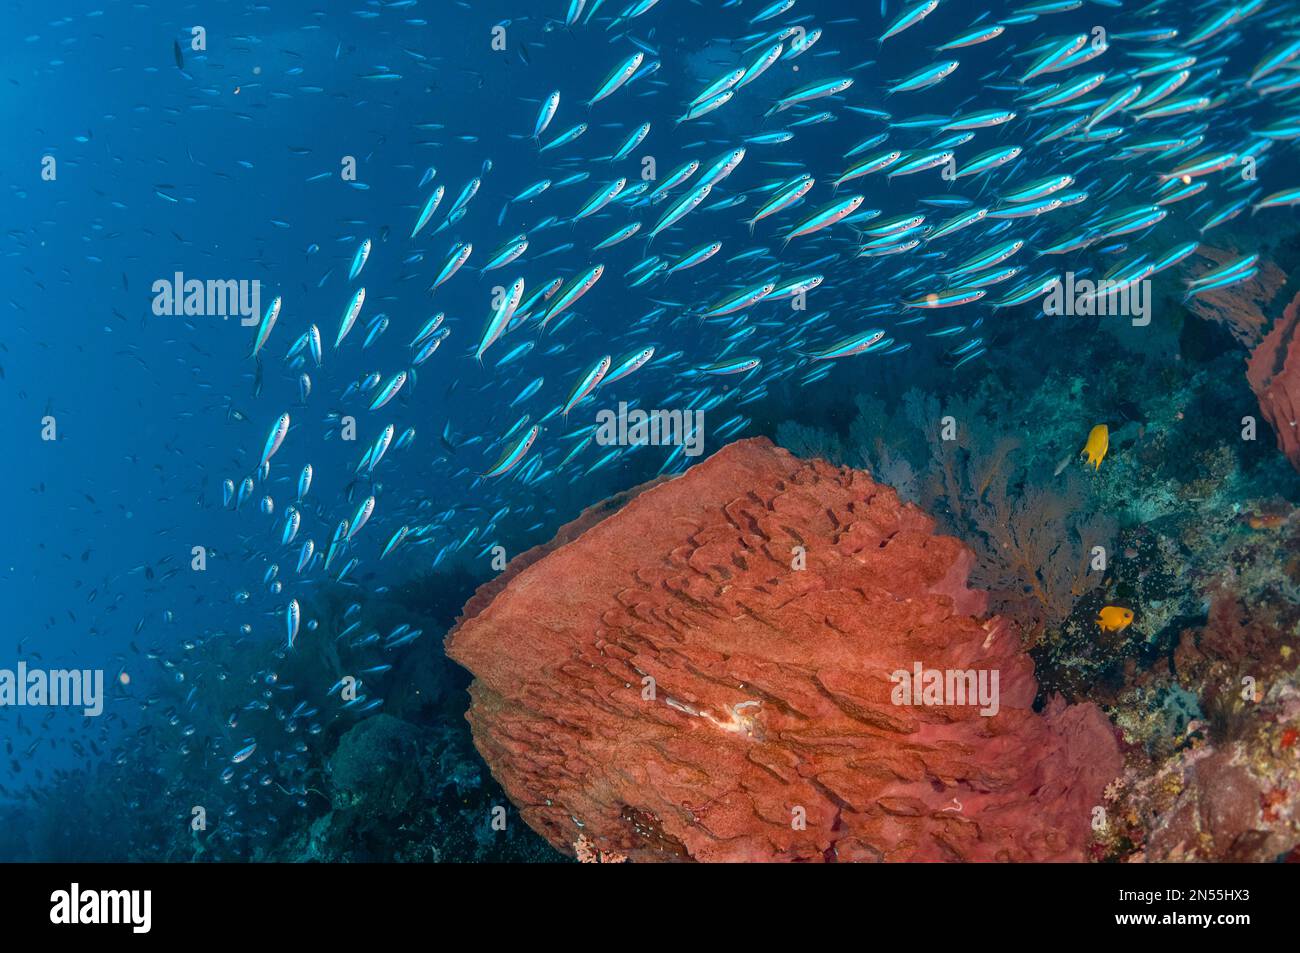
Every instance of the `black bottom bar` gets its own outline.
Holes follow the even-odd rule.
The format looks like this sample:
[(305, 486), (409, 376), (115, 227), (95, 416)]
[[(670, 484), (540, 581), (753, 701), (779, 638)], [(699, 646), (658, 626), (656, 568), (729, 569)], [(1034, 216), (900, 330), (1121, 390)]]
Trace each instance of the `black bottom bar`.
[[(1, 870), (0, 914), (7, 938), (77, 932), (85, 939), (114, 935), (127, 942), (152, 938), (214, 942), (251, 938), (337, 941), (418, 929), (433, 943), (482, 924), (486, 938), (505, 927), (540, 937), (652, 935), (689, 921), (692, 945), (716, 931), (718, 939), (736, 943), (749, 933), (786, 929), (806, 943), (809, 931), (860, 929), (864, 939), (1019, 936), (1081, 938), (1139, 935), (1181, 941), (1193, 932), (1228, 943), (1261, 930), (1279, 930), (1291, 912), (1295, 881), (1288, 865), (897, 866), (815, 870), (774, 866), (688, 867), (623, 866), (601, 872), (574, 864), (566, 867), (366, 865), (9, 865)], [(118, 922), (86, 924), (88, 919)]]

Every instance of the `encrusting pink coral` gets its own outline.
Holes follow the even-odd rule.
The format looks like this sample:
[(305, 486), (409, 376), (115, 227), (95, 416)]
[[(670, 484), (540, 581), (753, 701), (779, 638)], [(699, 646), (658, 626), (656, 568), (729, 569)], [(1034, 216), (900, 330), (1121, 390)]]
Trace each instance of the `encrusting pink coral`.
[[(526, 822), (563, 852), (636, 860), (807, 861), (1080, 860), (1086, 855), (1093, 809), (1121, 765), (1114, 733), (1097, 707), (1053, 701), (1036, 713), (1033, 665), (1011, 624), (986, 613), (986, 596), (965, 584), (974, 557), (957, 539), (935, 534), (932, 519), (862, 471), (798, 459), (761, 438), (734, 443), (679, 477), (653, 482), (587, 511), (547, 544), (522, 555), (472, 599), (446, 641), (449, 654), (474, 674), (468, 717), (476, 744)], [(944, 684), (909, 699), (900, 690), (918, 665)]]

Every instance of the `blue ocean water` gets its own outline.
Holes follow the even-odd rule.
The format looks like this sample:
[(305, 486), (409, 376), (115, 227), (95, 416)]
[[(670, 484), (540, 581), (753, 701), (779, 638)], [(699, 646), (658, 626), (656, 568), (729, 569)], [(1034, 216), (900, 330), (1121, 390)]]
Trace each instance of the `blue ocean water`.
[[(607, 495), (695, 462), (678, 447), (602, 446), (594, 436), (598, 408), (705, 409), (704, 454), (792, 419), (843, 431), (855, 395), (897, 401), (909, 387), (970, 389), (999, 362), (1035, 367), (1076, 364), (1036, 302), (989, 307), (1060, 272), (1154, 279), (1150, 266), (1198, 240), (1214, 214), (1240, 206), (1217, 230), (1244, 278), (1294, 224), (1294, 196), (1250, 216), (1262, 198), (1295, 187), (1297, 6), (1272, 2), (1189, 48), (1180, 44), (1222, 4), (972, 4), (951, 1), (879, 44), (902, 6), (840, 0), (593, 2), (568, 26), (566, 0), (184, 6), (118, 2), (56, 10), (25, 0), (8, 4), (0, 69), (6, 135), (0, 357), (8, 515), (0, 551), (1, 667), (103, 671), (103, 712), (88, 718), (76, 707), (1, 707), (0, 795), (13, 817), (40, 818), (56, 831), (94, 821), (97, 835), (77, 846), (33, 827), (0, 843), (5, 858), (242, 859), (306, 854), (299, 832), (331, 806), (324, 782), (343, 733), (383, 711), (441, 733), (436, 789), (451, 819), (501, 802), (462, 725), (464, 675), (440, 657), (439, 639), (476, 583)], [(175, 277), (258, 284), (259, 307), (249, 316), (157, 314), (158, 285)], [(1007, 192), (1068, 174), (1071, 203), (1024, 217), (987, 218), (931, 245), (928, 233), (970, 209), (1007, 210)], [(1189, 76), (1156, 102), (1187, 100), (1186, 109), (1140, 119), (1131, 99), (1087, 129), (1048, 138), (1054, 127), (1094, 115), (1132, 83), (1145, 91), (1186, 69)], [(469, 818), (463, 840), (447, 838), (439, 859), (548, 856), (525, 829), (505, 848)], [(831, 186), (855, 161), (899, 148), (902, 162), (942, 158), (918, 174), (868, 173)], [(683, 218), (646, 240), (664, 214), (740, 147), (745, 154)], [(1214, 172), (1186, 174), (1207, 191), (1170, 205), (1158, 174), (1225, 156)], [(565, 282), (524, 317), (491, 322), (518, 277), (524, 302), (549, 281)], [(542, 152), (531, 136), (550, 92), (562, 95), (541, 142), (587, 123), (573, 143)], [(891, 84), (952, 58), (957, 72), (926, 88), (888, 93)], [(748, 226), (759, 209), (806, 173), (816, 181), (808, 195)], [(1180, 260), (1161, 279), (1177, 301), (1184, 281), (1223, 264)], [(945, 53), (934, 48), (974, 27), (1003, 24), (1001, 36)], [(957, 117), (1000, 107), (1017, 113), (1011, 122), (945, 130)], [(417, 366), (413, 338), (439, 312), (441, 346)], [(660, 202), (646, 199), (667, 174), (694, 159), (699, 170)], [(474, 246), (466, 265), (434, 292), (429, 288), (460, 242)], [(361, 678), (363, 699), (347, 709), (330, 683), (390, 664)], [(544, 314), (598, 263), (601, 277), (566, 310)], [(528, 248), (500, 270), (478, 270), (517, 234)], [(984, 292), (948, 311), (924, 300), (957, 288)], [(733, 78), (780, 42), (780, 58), (741, 85)], [(1034, 62), (1053, 54), (1079, 63), (1025, 80)], [(664, 270), (713, 241), (721, 251), (670, 276)], [(606, 98), (588, 105), (609, 72), (639, 55)], [(282, 413), (292, 422), (263, 471), (264, 446)], [(1101, 78), (1059, 105), (1040, 103), (1091, 73)], [(349, 301), (366, 288), (356, 325), (335, 345)], [(715, 108), (681, 121), (698, 95), (716, 81)], [(281, 307), (257, 356), (249, 357), (272, 299)], [(624, 159), (609, 158), (642, 122), (651, 131)], [(446, 192), (419, 235), (410, 234), (435, 187)], [(603, 250), (594, 246), (635, 220), (640, 232)], [(1092, 233), (1091, 243), (1055, 256), (1042, 249)], [(395, 397), (372, 411), (379, 388), (405, 373)], [(819, 210), (835, 223), (791, 238)], [(1274, 49), (1282, 64), (1244, 87)], [(575, 401), (613, 367), (628, 373)], [(1114, 37), (1167, 27), (1181, 37)], [(1103, 372), (1107, 344), (1081, 362)], [(201, 834), (188, 826), (197, 805), (209, 820)], [(370, 251), (355, 279), (348, 274), (364, 241)], [(303, 499), (296, 490), (305, 464), (314, 475)], [(510, 199), (549, 178), (536, 199)], [(1111, 39), (1090, 58), (1098, 25)], [(302, 523), (285, 543), (290, 506)], [(320, 361), (303, 335), (320, 332)], [(808, 87), (852, 79), (834, 93)]]

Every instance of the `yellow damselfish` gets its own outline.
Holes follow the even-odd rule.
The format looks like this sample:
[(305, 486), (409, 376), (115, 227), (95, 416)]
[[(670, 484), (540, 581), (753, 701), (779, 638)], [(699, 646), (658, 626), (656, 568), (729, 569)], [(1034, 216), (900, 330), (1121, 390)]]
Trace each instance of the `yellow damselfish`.
[(1132, 610), (1117, 606), (1105, 606), (1099, 611), (1096, 621), (1099, 627), (1104, 631), (1120, 631), (1128, 627), (1134, 619), (1134, 614)]
[(1108, 438), (1109, 434), (1107, 424), (1098, 424), (1090, 432), (1085, 445), (1080, 454), (1086, 457), (1086, 463), (1093, 464), (1095, 469), (1099, 470), (1100, 465), (1108, 450)]

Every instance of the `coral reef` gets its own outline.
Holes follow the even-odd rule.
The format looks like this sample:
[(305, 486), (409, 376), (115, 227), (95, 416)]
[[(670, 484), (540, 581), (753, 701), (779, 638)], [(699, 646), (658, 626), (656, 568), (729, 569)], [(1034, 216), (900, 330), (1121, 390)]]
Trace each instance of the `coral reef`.
[(1097, 854), (1123, 860), (1268, 862), (1295, 855), (1300, 846), (1300, 678), (1293, 666), (1253, 694), (1247, 689), (1230, 702), (1232, 722), (1226, 727), (1218, 715), (1213, 722), (1192, 720), (1185, 726), (1176, 752), (1153, 764), (1136, 757), (1123, 777), (1107, 789), (1107, 812), (1111, 820)]
[[(1126, 773), (1108, 792), (1108, 813), (1113, 821), (1100, 849), (1111, 856), (1131, 860), (1207, 860), (1270, 861), (1293, 852), (1300, 843), (1300, 650), (1300, 512), (1269, 505), (1244, 515), (1233, 531), (1202, 556), (1206, 564), (1220, 567), (1212, 580), (1201, 583), (1212, 604), (1204, 621), (1183, 629), (1171, 658), (1160, 658), (1145, 673), (1129, 668), (1126, 687), (1113, 702), (1129, 753)], [(1171, 703), (1182, 698), (1187, 716), (1170, 725)]]
[[(1052, 701), (1038, 714), (1033, 667), (1012, 624), (986, 612), (986, 595), (965, 585), (975, 556), (956, 539), (936, 534), (934, 520), (861, 471), (799, 460), (762, 438), (732, 444), (678, 478), (648, 484), (583, 514), (546, 546), (525, 553), (475, 595), (446, 641), (448, 654), (474, 673), (468, 717), (476, 745), (527, 823), (560, 849), (588, 860), (1078, 860), (1089, 850), (1091, 812), (1121, 764), (1112, 730), (1096, 707)], [(948, 692), (911, 705), (898, 689), (917, 664), (931, 672), (983, 674), (998, 690), (992, 708)]]

